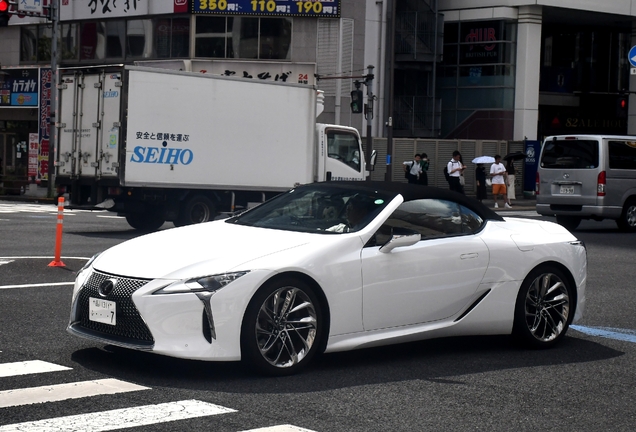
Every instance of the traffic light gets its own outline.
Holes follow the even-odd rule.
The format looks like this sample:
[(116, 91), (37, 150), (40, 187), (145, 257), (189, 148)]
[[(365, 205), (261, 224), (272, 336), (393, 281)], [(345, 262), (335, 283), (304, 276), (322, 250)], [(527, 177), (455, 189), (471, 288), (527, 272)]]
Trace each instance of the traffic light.
[(628, 114), (628, 96), (624, 95), (621, 95), (617, 98), (616, 103), (616, 117), (619, 118), (627, 118)]
[(9, 5), (8, 0), (0, 0), (0, 27), (4, 27), (8, 25), (8, 22), (10, 18), (9, 9)]
[(361, 90), (357, 89), (352, 91), (351, 92), (351, 102), (350, 104), (352, 113), (362, 113), (363, 111), (363, 94)]

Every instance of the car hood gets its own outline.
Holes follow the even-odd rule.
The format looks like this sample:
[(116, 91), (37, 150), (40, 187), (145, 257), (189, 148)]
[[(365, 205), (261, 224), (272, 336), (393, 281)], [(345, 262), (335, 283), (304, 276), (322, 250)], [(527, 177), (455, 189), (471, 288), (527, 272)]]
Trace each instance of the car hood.
[(212, 222), (171, 229), (147, 235), (130, 240), (106, 250), (94, 261), (93, 266), (98, 271), (121, 276), (144, 279), (178, 279), (202, 275), (202, 271), (211, 274), (226, 272), (238, 266), (261, 257), (307, 244), (310, 240), (325, 236), (320, 235), (251, 227), (230, 224), (223, 221)]

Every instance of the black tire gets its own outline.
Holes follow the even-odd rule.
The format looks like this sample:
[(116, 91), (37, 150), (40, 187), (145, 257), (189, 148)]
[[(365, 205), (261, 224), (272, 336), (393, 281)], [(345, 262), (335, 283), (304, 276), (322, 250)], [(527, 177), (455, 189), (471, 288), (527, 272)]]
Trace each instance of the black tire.
[(579, 225), (581, 221), (581, 217), (571, 216), (556, 216), (556, 219), (557, 223), (561, 225), (570, 231), (574, 231)]
[(155, 231), (163, 225), (165, 221), (164, 213), (160, 210), (153, 211), (149, 210), (142, 213), (126, 213), (126, 219), (130, 226), (140, 231), (148, 232)]
[(196, 195), (186, 201), (179, 211), (179, 216), (175, 223), (176, 226), (182, 226), (206, 222), (214, 219), (216, 215), (216, 209), (212, 201), (208, 198), (202, 195)]
[(622, 214), (618, 220), (616, 220), (617, 225), (620, 230), (626, 232), (636, 232), (636, 200), (633, 198), (629, 198), (626, 202), (623, 208)]
[(537, 349), (550, 348), (559, 342), (565, 335), (574, 316), (574, 288), (562, 270), (553, 265), (543, 265), (531, 271), (523, 282), (516, 300), (514, 316), (513, 335), (519, 343), (527, 347)]
[[(263, 286), (252, 298), (246, 310), (241, 329), (241, 350), (242, 360), (249, 371), (255, 369), (261, 373), (272, 376), (281, 376), (295, 374), (307, 366), (323, 346), (324, 330), (324, 314), (318, 298), (310, 286), (300, 280), (288, 277), (276, 280)], [(286, 305), (287, 298), (292, 303)]]

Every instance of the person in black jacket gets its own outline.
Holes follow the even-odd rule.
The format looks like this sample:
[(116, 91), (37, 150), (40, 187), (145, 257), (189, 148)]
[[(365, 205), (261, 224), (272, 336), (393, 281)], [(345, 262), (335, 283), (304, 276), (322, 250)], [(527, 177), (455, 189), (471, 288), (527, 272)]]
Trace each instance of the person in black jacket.
[(475, 172), (476, 183), (477, 187), (477, 191), (476, 197), (480, 202), (487, 197), (486, 180), (486, 173), (485, 168), (483, 164), (477, 164)]

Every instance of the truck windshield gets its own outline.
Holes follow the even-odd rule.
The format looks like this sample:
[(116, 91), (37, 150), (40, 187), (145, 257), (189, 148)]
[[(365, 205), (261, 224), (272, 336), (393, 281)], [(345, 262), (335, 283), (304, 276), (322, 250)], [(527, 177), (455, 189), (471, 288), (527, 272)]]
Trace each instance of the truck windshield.
[(395, 196), (387, 193), (377, 191), (354, 189), (345, 189), (341, 187), (319, 187), (305, 186), (282, 194), (236, 217), (228, 219), (227, 223), (282, 230), (326, 234), (338, 234), (358, 231), (364, 227), (378, 215)]
[(359, 172), (361, 171), (361, 155), (360, 155), (358, 139), (354, 134), (340, 131), (335, 131), (327, 130), (328, 156), (345, 164)]
[(586, 169), (597, 168), (599, 164), (599, 142), (595, 140), (553, 140), (545, 142), (541, 157), (540, 166), (543, 168), (573, 168)]

